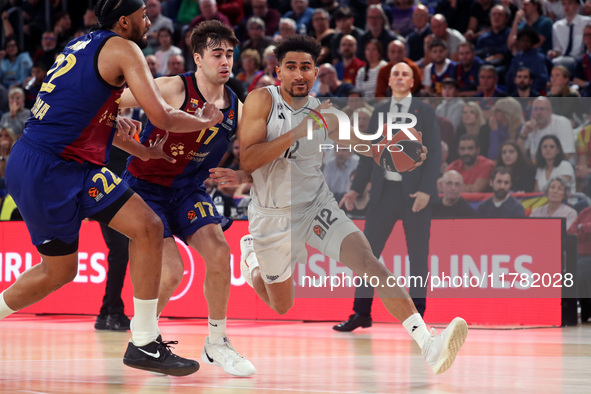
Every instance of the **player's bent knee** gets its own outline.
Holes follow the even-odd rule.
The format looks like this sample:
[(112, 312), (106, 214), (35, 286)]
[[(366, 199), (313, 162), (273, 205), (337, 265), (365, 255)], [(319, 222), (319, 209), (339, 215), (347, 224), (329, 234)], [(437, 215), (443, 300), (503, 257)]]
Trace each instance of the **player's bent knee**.
[(274, 303), (272, 309), (278, 313), (280, 315), (284, 315), (294, 306), (293, 301), (289, 303), (275, 304)]

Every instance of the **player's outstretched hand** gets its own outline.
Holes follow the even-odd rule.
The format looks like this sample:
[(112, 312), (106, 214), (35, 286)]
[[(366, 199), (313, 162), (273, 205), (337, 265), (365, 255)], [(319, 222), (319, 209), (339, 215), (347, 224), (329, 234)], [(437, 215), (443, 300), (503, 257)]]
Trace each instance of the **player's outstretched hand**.
[(199, 118), (209, 125), (206, 127), (211, 127), (218, 123), (222, 122), (223, 118), (223, 114), (214, 104), (210, 103), (205, 103), (205, 105), (197, 111), (195, 113)]
[(151, 159), (163, 159), (171, 163), (175, 163), (177, 160), (169, 156), (163, 151), (164, 144), (168, 137), (168, 130), (162, 136), (156, 135), (154, 139), (150, 139), (147, 148), (147, 155), (141, 159), (145, 161)]
[(128, 141), (134, 139), (135, 134), (139, 132), (142, 126), (141, 122), (128, 118), (119, 116), (116, 121), (118, 138), (119, 137), (124, 141)]
[(209, 170), (211, 178), (218, 184), (220, 184), (226, 187), (233, 187), (238, 186), (243, 183), (244, 173), (243, 171), (235, 171), (228, 168), (216, 167)]
[(354, 205), (355, 201), (359, 195), (356, 191), (352, 190), (349, 190), (343, 197), (339, 203), (339, 207), (341, 207), (345, 204), (345, 208), (349, 211), (351, 211), (354, 209)]

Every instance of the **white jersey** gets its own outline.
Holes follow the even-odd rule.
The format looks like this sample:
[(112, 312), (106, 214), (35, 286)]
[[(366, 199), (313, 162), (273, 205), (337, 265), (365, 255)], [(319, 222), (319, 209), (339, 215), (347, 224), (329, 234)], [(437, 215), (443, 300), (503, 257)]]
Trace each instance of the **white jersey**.
[[(323, 127), (321, 132), (318, 126), (314, 121), (314, 127), (313, 139), (309, 140), (305, 137), (295, 142), (282, 156), (277, 158), (270, 163), (252, 172), (253, 184), (251, 191), (252, 202), (256, 205), (263, 208), (279, 209), (292, 207), (305, 209), (309, 205), (319, 196), (325, 196), (328, 191), (321, 169), (323, 155), (319, 147), (327, 138), (327, 130)], [(306, 105), (296, 111), (283, 100), (278, 87), (267, 87), (272, 97), (272, 107), (267, 120), (267, 132), (266, 141), (271, 141), (286, 133), (298, 125), (312, 109), (316, 108), (321, 103), (318, 99), (309, 96)]]

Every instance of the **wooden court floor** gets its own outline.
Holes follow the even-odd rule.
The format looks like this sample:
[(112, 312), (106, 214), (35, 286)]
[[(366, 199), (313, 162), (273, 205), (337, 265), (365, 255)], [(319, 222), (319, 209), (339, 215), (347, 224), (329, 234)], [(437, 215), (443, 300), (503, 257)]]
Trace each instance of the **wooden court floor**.
[[(0, 393), (314, 393), (402, 393), (407, 392), (430, 393), (591, 393), (591, 324), (565, 328), (516, 329), (512, 330), (471, 327), (467, 341), (452, 368), (442, 375), (433, 375), (424, 362), (417, 346), (413, 344), (400, 324), (376, 324), (371, 328), (351, 333), (338, 333), (331, 330), (332, 323), (277, 322), (236, 320), (228, 322), (228, 332), (236, 348), (250, 359), (259, 371), (252, 378), (236, 378), (224, 373), (220, 368), (202, 364), (198, 373), (185, 377), (161, 377), (123, 366), (122, 358), (130, 333), (98, 332), (93, 329), (94, 316), (39, 316), (22, 314), (8, 317), (0, 322)], [(199, 358), (207, 329), (204, 319), (176, 320), (162, 319), (160, 325), (164, 340), (179, 340), (176, 351), (186, 357)]]

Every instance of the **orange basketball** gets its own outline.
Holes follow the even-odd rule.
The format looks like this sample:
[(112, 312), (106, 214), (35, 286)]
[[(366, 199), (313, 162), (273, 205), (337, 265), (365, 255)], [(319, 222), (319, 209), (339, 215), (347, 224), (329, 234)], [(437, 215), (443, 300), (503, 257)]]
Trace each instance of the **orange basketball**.
[(419, 141), (412, 140), (401, 130), (392, 130), (392, 140), (387, 140), (387, 123), (383, 127), (382, 137), (372, 145), (372, 154), (374, 159), (379, 166), (390, 172), (403, 172), (408, 170), (413, 167), (416, 163), (420, 161), (420, 156), (422, 152), (422, 135), (413, 128), (407, 128)]

